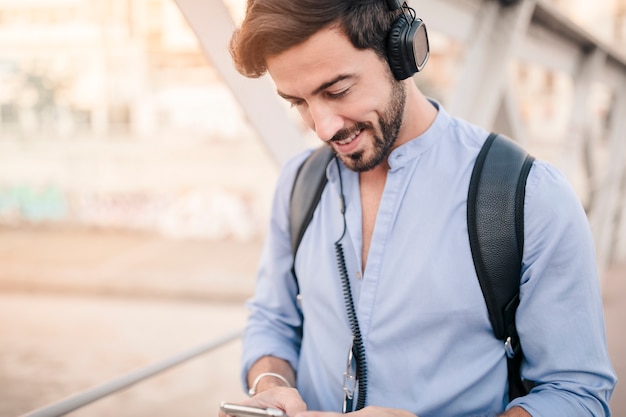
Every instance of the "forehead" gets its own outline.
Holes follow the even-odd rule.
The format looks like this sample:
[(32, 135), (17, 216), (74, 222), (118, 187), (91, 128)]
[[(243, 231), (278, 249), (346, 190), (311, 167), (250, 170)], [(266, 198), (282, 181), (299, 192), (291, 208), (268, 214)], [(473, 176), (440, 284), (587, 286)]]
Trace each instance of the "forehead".
[(267, 59), (267, 68), (278, 89), (283, 92), (294, 95), (299, 90), (308, 91), (308, 89), (314, 88), (341, 74), (352, 74), (359, 75), (366, 71), (374, 69), (376, 64), (381, 65), (381, 59), (371, 50), (360, 50), (355, 48), (345, 34), (338, 29), (332, 27), (323, 29), (317, 32), (304, 42)]

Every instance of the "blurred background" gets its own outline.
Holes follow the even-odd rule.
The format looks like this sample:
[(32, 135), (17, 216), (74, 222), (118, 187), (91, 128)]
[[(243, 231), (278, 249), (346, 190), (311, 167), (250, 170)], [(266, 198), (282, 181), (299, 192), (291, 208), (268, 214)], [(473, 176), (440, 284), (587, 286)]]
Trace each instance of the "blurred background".
[[(231, 74), (224, 40), (243, 15), (244, 0), (0, 0), (0, 416), (17, 416), (242, 328), (246, 319), (243, 301), (253, 293), (255, 268), (267, 222), (274, 183), (282, 163), (294, 151), (315, 142), (288, 110), (267, 91)], [(538, 157), (550, 161), (569, 177), (588, 213), (597, 246), (610, 349), (618, 374), (626, 377), (626, 339), (617, 330), (626, 313), (626, 49), (626, 0), (521, 0), (509, 10), (494, 0), (411, 1), (430, 28), (432, 55), (426, 70), (414, 79), (423, 90), (456, 114), (512, 135)], [(71, 413), (82, 416), (202, 415), (215, 413), (220, 401), (242, 399), (239, 377), (239, 342), (235, 341), (172, 370)], [(475, 86), (489, 93), (492, 78), (466, 71), (479, 50), (483, 63), (501, 59), (501, 98), (484, 104), (495, 108), (484, 117), (471, 112), (478, 99), (467, 89)], [(552, 61), (573, 66), (573, 72), (541, 64), (532, 47), (527, 34), (554, 42)], [(457, 19), (478, 34), (474, 44), (457, 36), (442, 22)], [(504, 30), (497, 18), (505, 17), (515, 23), (503, 35), (511, 43), (491, 48), (494, 30)], [(293, 141), (273, 136), (271, 128), (298, 135)], [(614, 415), (626, 417), (626, 404), (614, 400)], [(541, 36), (552, 27), (568, 42)], [(263, 105), (253, 108), (247, 94), (254, 94)], [(517, 52), (501, 56), (515, 45)]]

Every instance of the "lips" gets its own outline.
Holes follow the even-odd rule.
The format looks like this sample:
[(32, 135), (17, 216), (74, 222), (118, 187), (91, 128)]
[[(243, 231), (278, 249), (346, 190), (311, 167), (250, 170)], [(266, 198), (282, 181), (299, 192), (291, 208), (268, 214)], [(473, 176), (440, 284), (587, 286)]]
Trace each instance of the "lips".
[(336, 138), (332, 140), (332, 143), (337, 150), (342, 153), (348, 153), (353, 151), (357, 147), (361, 133), (365, 130), (359, 129), (344, 138)]
[(353, 141), (361, 132), (361, 130), (359, 130), (351, 135), (351, 136), (347, 138), (342, 140), (337, 140), (339, 141), (335, 142), (341, 145), (346, 145)]

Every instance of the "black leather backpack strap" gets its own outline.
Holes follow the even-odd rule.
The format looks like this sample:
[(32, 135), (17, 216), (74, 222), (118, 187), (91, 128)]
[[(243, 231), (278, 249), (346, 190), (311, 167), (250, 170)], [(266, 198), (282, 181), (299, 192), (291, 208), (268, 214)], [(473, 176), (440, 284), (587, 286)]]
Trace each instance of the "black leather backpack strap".
[(519, 291), (524, 239), (524, 204), (526, 180), (534, 158), (512, 140), (498, 134), (491, 134), (483, 146), (477, 158), (470, 181), (467, 205), (467, 218), (470, 246), (481, 289), (485, 299), (494, 333), (497, 338), (504, 341), (508, 359), (509, 383), (509, 392), (511, 400), (528, 392), (521, 378), (520, 366), (523, 355), (515, 323), (515, 314), (519, 301)]
[[(323, 145), (315, 150), (303, 163), (300, 167), (295, 178), (290, 200), (289, 222), (291, 234), (292, 251), (294, 260), (298, 248), (305, 232), (312, 218), (321, 196), (327, 182), (326, 169), (334, 154), (328, 146)], [(295, 272), (292, 267), (292, 271), (299, 291), (299, 286)]]

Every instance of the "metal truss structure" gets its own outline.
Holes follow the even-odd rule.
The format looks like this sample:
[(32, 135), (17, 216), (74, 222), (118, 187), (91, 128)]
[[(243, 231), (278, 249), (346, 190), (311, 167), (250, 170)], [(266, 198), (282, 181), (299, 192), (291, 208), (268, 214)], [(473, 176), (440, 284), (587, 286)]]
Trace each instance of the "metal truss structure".
[[(463, 46), (464, 53), (458, 73), (459, 77), (446, 106), (451, 113), (488, 129), (500, 131), (523, 143), (526, 139), (520, 110), (513, 88), (509, 67), (512, 62), (528, 62), (549, 70), (569, 74), (574, 85), (573, 102), (563, 151), (570, 161), (584, 160), (585, 154), (593, 151), (589, 145), (590, 116), (588, 108), (593, 84), (601, 83), (611, 90), (611, 105), (606, 137), (608, 159), (603, 169), (586, 171), (591, 190), (587, 204), (588, 214), (595, 240), (601, 277), (612, 259), (624, 221), (620, 221), (626, 206), (626, 53), (603, 42), (573, 22), (546, 0), (522, 0), (508, 4), (494, 0), (416, 0), (409, 1), (432, 30), (440, 32)], [(306, 135), (277, 98), (272, 82), (266, 77), (256, 80), (245, 79), (234, 70), (228, 50), (228, 43), (235, 25), (227, 8), (221, 0), (175, 0), (197, 36), (205, 53), (231, 90), (274, 159), (280, 164), (307, 145)], [(575, 162), (569, 169), (580, 169)]]

